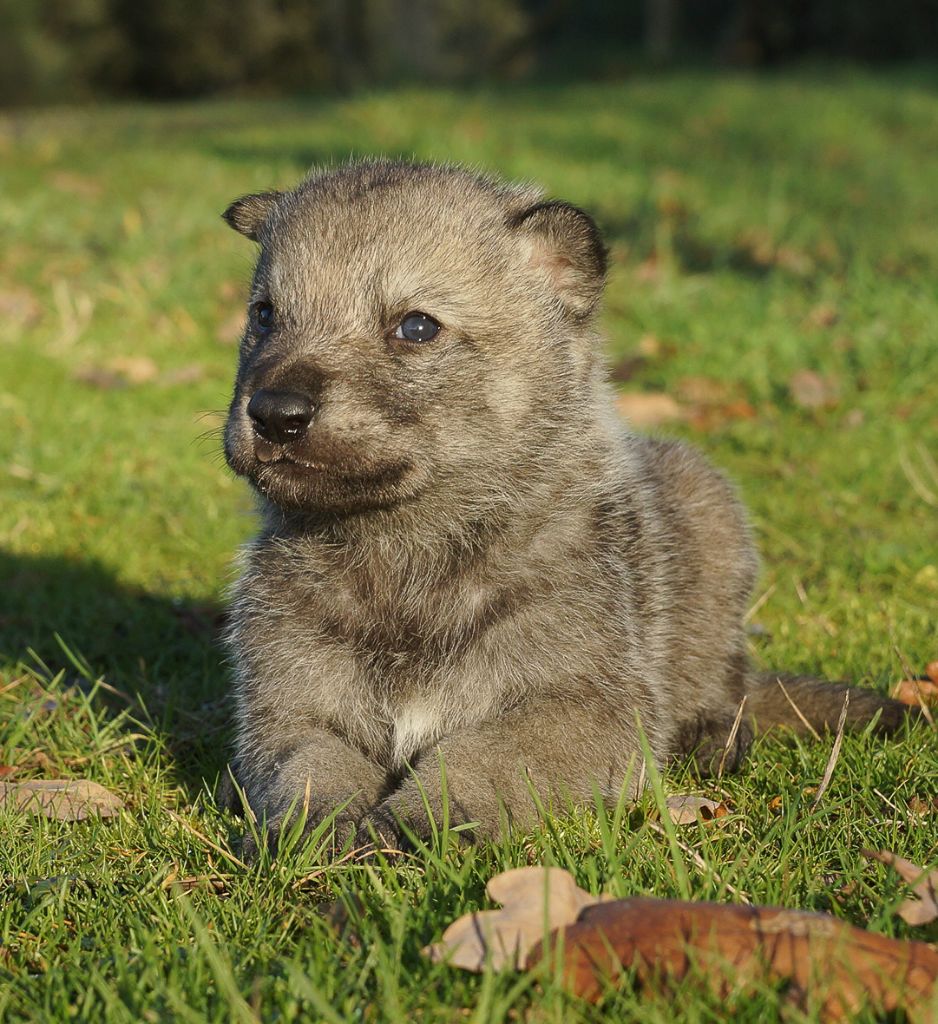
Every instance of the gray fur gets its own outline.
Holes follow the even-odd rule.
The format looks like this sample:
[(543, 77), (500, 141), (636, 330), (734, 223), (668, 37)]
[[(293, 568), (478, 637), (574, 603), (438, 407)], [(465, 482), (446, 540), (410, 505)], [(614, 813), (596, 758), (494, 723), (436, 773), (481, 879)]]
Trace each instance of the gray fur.
[[(778, 686), (759, 681), (748, 665), (743, 623), (758, 565), (745, 515), (731, 485), (696, 452), (681, 444), (629, 433), (614, 413), (594, 323), (605, 272), (605, 251), (592, 220), (568, 204), (545, 202), (534, 187), (505, 185), (450, 167), (363, 161), (313, 175), (293, 191), (240, 199), (225, 212), (230, 224), (262, 245), (250, 299), (274, 304), (275, 327), (264, 337), (252, 320), (244, 339), (224, 447), (231, 467), (252, 482), (260, 498), (262, 529), (246, 550), (233, 601), (229, 640), (236, 674), (238, 734), (233, 770), (252, 808), (275, 836), (291, 803), (305, 805), (310, 828), (343, 803), (337, 834), (400, 841), (400, 821), (421, 837), (429, 833), (421, 787), (435, 814), (442, 810), (440, 760), (445, 764), (452, 822), (477, 822), (477, 833), (492, 837), (508, 824), (526, 827), (535, 817), (536, 801), (617, 800), (626, 781), (634, 793), (640, 774), (640, 727), (658, 765), (696, 750), (705, 768), (722, 750), (740, 701), (747, 692), (757, 725), (798, 724)], [(259, 388), (278, 388), (312, 395), (318, 410), (305, 438), (283, 447), (256, 436), (245, 409)], [(840, 693), (790, 679), (789, 693), (816, 724), (837, 720)], [(430, 315), (444, 326), (433, 342), (394, 340), (394, 328), (413, 309)], [(871, 693), (857, 721), (880, 709), (894, 726), (902, 712)], [(729, 762), (735, 763), (747, 747), (753, 722), (746, 719)]]

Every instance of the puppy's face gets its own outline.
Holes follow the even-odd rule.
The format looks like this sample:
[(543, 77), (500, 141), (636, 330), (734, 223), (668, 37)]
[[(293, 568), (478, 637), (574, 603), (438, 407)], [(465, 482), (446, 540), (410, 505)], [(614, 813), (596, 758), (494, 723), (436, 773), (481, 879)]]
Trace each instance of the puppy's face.
[(566, 335), (582, 334), (603, 286), (604, 254), (593, 223), (571, 206), (539, 203), (535, 192), (492, 185), (462, 171), (388, 163), (354, 164), (310, 180), (293, 192), (245, 197), (225, 211), (230, 224), (262, 245), (249, 300), (249, 319), (224, 439), (228, 464), (275, 504), (288, 508), (345, 515), (409, 501), (435, 487), (486, 485), (551, 421), (551, 402), (564, 401), (583, 355)]

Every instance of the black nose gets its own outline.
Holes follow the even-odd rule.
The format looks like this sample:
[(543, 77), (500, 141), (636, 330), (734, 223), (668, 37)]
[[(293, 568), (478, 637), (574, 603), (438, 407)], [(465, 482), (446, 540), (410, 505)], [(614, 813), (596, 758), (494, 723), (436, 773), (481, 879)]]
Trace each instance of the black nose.
[(314, 415), (315, 407), (311, 399), (304, 395), (297, 393), (262, 389), (253, 394), (246, 409), (257, 434), (266, 440), (283, 444), (297, 440), (304, 435)]

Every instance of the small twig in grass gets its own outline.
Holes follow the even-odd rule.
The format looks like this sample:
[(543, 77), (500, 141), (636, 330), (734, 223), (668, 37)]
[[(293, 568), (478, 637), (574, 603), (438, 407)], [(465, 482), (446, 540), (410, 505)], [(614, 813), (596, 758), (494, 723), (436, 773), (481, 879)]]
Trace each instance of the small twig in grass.
[(718, 769), (717, 778), (722, 778), (727, 758), (737, 736), (747, 699), (745, 694), (741, 700), (732, 726), (726, 741)]
[[(923, 501), (932, 506), (938, 506), (938, 496), (923, 481), (914, 467), (908, 453), (901, 448), (898, 454), (899, 464), (912, 488)], [(935, 471), (934, 463), (924, 446), (917, 446), (924, 465), (935, 477), (935, 482), (938, 483), (938, 475)]]
[(935, 722), (929, 706), (929, 698), (925, 693), (921, 684), (922, 681), (913, 677), (910, 681), (915, 685), (916, 693), (918, 700), (918, 709), (928, 722), (931, 727), (935, 728)]
[[(891, 644), (894, 652), (899, 659), (907, 678), (914, 680), (917, 674), (896, 642), (893, 634), (891, 637)], [(890, 622), (890, 632), (892, 635), (892, 628)]]
[(88, 763), (98, 758), (106, 755), (117, 749), (127, 746), (137, 741), (151, 739), (147, 734), (139, 733), (129, 733), (115, 739), (110, 743), (91, 754), (65, 758), (65, 762), (70, 766), (76, 766)]
[(791, 697), (781, 680), (777, 679), (776, 681), (793, 710), (802, 723), (811, 734), (815, 740), (820, 741), (821, 737), (817, 731), (811, 724)]
[(5, 695), (10, 691), (21, 685), (29, 678), (26, 675), (15, 678), (0, 688), (0, 695)]
[[(923, 716), (933, 729), (935, 726), (935, 722), (929, 706), (929, 702), (924, 695), (922, 690), (918, 683), (917, 673), (911, 666), (893, 637), (892, 642), (893, 649), (899, 660), (908, 680), (916, 684), (916, 690), (919, 701), (919, 707)], [(890, 623), (890, 632), (892, 632), (891, 627)]]
[[(673, 839), (677, 846), (691, 858), (695, 865), (708, 875), (718, 884), (722, 886), (742, 903), (747, 904), (751, 902), (745, 894), (724, 880), (714, 868), (710, 865), (694, 850), (685, 844), (675, 836)], [(669, 834), (657, 821), (646, 822), (650, 828), (667, 839)]]
[(838, 723), (835, 739), (826, 768), (812, 805), (812, 811), (817, 808), (831, 780), (840, 752), (843, 739), (850, 698), (849, 690), (845, 690), (844, 700)]
[(745, 614), (743, 621), (748, 622), (766, 603), (770, 599), (777, 589), (777, 582), (771, 584), (756, 601)]
[(874, 787), (873, 792), (883, 800), (892, 810), (901, 815), (903, 813), (898, 806), (887, 798), (881, 791)]
[(294, 889), (299, 888), (322, 877), (337, 868), (352, 861), (357, 864), (379, 854), (394, 856), (404, 856), (405, 852), (397, 849), (389, 848), (379, 848), (369, 845), (348, 850), (343, 856), (316, 870), (294, 881), (292, 885)]
[(209, 839), (172, 810), (166, 808), (166, 813), (174, 820), (193, 835), (230, 862), (244, 870), (249, 870), (248, 865)]
[(102, 679), (99, 678), (95, 680), (94, 685), (99, 688), (112, 695), (117, 697), (123, 701), (130, 707), (138, 703), (136, 700), (123, 691), (113, 686)]

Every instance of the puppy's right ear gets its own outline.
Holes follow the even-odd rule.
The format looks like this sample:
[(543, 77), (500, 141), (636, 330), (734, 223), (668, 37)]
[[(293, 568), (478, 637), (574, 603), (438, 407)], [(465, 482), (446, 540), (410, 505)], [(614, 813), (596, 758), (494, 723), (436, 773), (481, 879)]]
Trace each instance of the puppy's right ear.
[(602, 294), (607, 268), (607, 251), (596, 223), (583, 211), (563, 201), (541, 201), (515, 214), (508, 221), (508, 226), (522, 234), (528, 242), (530, 265), (542, 274), (568, 310), (577, 318), (584, 319), (591, 317)]
[(256, 242), (260, 232), (283, 193), (271, 191), (245, 196), (233, 201), (222, 215), (223, 219), (235, 230)]

